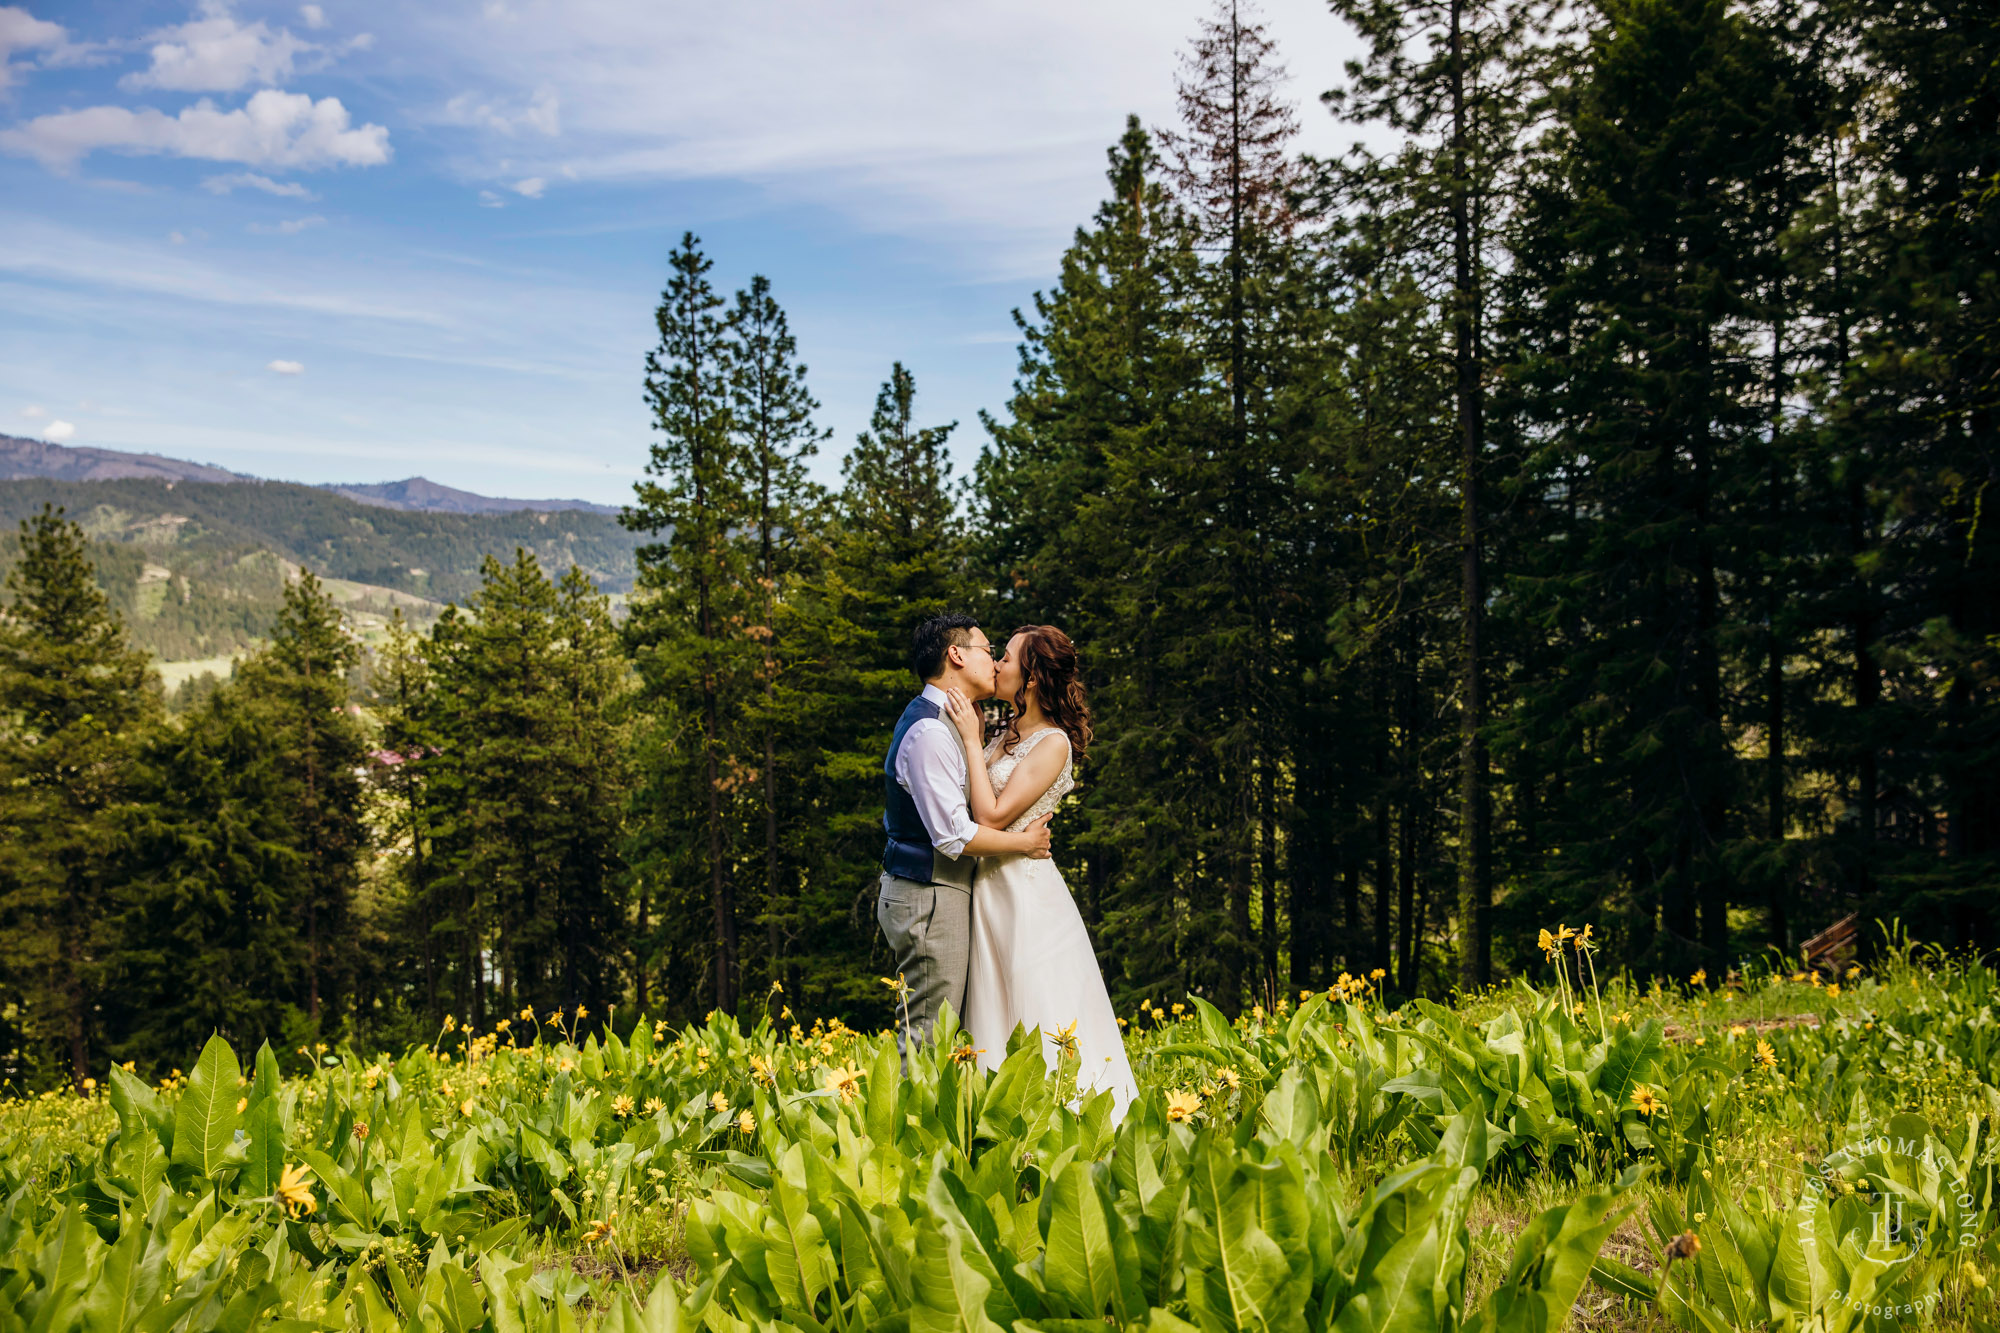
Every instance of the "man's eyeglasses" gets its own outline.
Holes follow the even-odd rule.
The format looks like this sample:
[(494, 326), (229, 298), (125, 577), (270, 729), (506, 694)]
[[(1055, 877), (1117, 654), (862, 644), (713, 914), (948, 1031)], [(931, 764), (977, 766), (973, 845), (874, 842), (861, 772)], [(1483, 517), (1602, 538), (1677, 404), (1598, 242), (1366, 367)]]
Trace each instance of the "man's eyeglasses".
[(991, 656), (995, 663), (1000, 663), (1006, 660), (1007, 652), (1005, 644), (994, 644), (989, 642), (985, 644), (967, 645), (970, 647), (984, 650)]

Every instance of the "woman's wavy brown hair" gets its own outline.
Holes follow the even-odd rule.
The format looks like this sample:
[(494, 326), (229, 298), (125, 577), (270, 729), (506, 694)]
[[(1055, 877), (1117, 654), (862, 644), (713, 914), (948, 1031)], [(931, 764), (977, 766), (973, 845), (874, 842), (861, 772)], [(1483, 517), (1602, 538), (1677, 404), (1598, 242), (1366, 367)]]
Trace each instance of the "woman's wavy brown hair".
[(1018, 628), (1010, 638), (1023, 637), (1018, 660), (1023, 676), (1023, 688), (1013, 697), (1014, 713), (1007, 725), (1003, 747), (1010, 754), (1020, 740), (1018, 723), (1025, 710), (1028, 683), (1033, 682), (1043, 712), (1069, 736), (1073, 761), (1082, 762), (1093, 735), (1090, 712), (1076, 648), (1065, 632), (1053, 626), (1029, 625)]

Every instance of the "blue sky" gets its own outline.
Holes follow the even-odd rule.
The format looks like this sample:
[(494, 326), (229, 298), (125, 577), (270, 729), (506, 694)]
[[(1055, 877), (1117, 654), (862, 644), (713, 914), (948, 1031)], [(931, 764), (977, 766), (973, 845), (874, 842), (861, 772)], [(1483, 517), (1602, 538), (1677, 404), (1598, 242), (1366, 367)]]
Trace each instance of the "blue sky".
[[(1010, 312), (1051, 281), (1063, 247), (1100, 198), (1105, 151), (1129, 112), (1170, 123), (1176, 63), (1208, 0), (448, 0), (299, 4), (35, 0), (0, 7), (0, 432), (200, 459), (257, 475), (314, 482), (386, 480), (417, 474), (487, 494), (623, 501), (645, 458), (648, 430), (638, 379), (668, 250), (685, 228), (701, 235), (725, 294), (761, 270), (789, 311), (833, 440), (819, 471), (830, 482), (893, 359), (913, 368), (924, 421), (959, 420), (955, 451), (966, 468), (985, 439), (976, 412), (1003, 409), (1016, 357)], [(1290, 71), (1310, 150), (1334, 151), (1355, 137), (1317, 107), (1355, 41), (1313, 0), (1267, 0), (1263, 11)]]

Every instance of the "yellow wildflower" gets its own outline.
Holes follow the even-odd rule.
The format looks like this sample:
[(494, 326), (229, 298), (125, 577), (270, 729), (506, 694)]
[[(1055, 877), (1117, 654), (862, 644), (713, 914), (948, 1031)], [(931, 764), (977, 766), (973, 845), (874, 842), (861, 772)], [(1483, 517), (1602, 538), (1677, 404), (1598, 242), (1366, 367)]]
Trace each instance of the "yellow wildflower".
[(593, 1245), (605, 1240), (613, 1234), (615, 1228), (607, 1221), (593, 1219), (588, 1225), (588, 1229), (581, 1239), (584, 1244)]
[(656, 1097), (650, 1097), (645, 1101), (643, 1109), (648, 1114), (656, 1114), (666, 1108), (663, 1101)]
[(354, 1138), (365, 1142), (370, 1133), (370, 1127), (366, 1121), (355, 1121), (351, 1131)]
[(950, 1058), (956, 1063), (962, 1065), (974, 1063), (978, 1056), (984, 1053), (984, 1048), (975, 1048), (967, 1041), (950, 1051)]
[(739, 1115), (737, 1119), (737, 1128), (742, 1134), (747, 1135), (753, 1134), (757, 1127), (757, 1122), (751, 1110), (745, 1109)]
[(248, 1102), (247, 1098), (240, 1098), (236, 1106), (236, 1111), (239, 1115), (247, 1109)]
[(295, 1219), (316, 1210), (316, 1200), (307, 1185), (310, 1176), (306, 1167), (299, 1163), (284, 1167), (280, 1181), (274, 1190), (274, 1198), (285, 1207), (288, 1214)]
[(583, 1020), (589, 1016), (589, 1012), (583, 1004), (577, 1004), (575, 1011), (575, 1016), (578, 1021)]
[(1192, 1092), (1181, 1090), (1169, 1091), (1167, 1098), (1167, 1117), (1170, 1122), (1180, 1123), (1188, 1121), (1201, 1110), (1202, 1103), (1200, 1098)]
[(858, 1095), (860, 1079), (865, 1076), (864, 1071), (849, 1065), (828, 1068), (825, 1087), (837, 1091), (843, 1103), (851, 1102)]
[(1747, 1035), (1748, 1031), (1747, 1027), (1741, 1024), (1732, 1025), (1728, 1030), (1731, 1037), (1739, 1037)]
[(1839, 983), (1828, 983), (1825, 988), (1826, 993), (1829, 998), (1836, 998), (1840, 995), (1841, 987)]
[(619, 1118), (626, 1118), (632, 1113), (634, 1106), (634, 1099), (629, 1095), (620, 1094), (614, 1097), (612, 1103), (612, 1109), (615, 1116)]
[(1707, 975), (1705, 968), (1699, 968), (1689, 978), (1689, 986), (1697, 988), (1703, 987), (1706, 983)]
[(717, 1114), (725, 1114), (729, 1109), (729, 1104), (725, 1095), (720, 1091), (716, 1091), (709, 1100), (713, 1112)]
[(1641, 1084), (1632, 1092), (1632, 1103), (1642, 1116), (1648, 1117), (1665, 1108), (1665, 1102), (1657, 1096), (1650, 1087)]
[(1061, 1057), (1072, 1059), (1078, 1058), (1077, 1020), (1073, 1020), (1070, 1024), (1057, 1030), (1050, 1039)]
[(520, 1012), (518, 1016), (524, 1022), (534, 1022), (534, 1012), (531, 1006), (526, 1006)]
[(1755, 1062), (1768, 1068), (1775, 1067), (1777, 1062), (1774, 1049), (1767, 1040), (1759, 1039), (1756, 1044), (1755, 1055)]
[(1370, 971), (1369, 976), (1371, 980), (1379, 982), (1385, 978), (1387, 974), (1385, 969), (1378, 967)]
[(1538, 933), (1537, 947), (1548, 957), (1552, 959), (1557, 947), (1555, 939), (1546, 928), (1541, 928)]
[(1235, 1068), (1227, 1066), (1222, 1066), (1215, 1071), (1216, 1078), (1233, 1092), (1241, 1090), (1241, 1076)]
[(472, 1098), (468, 1097), (460, 1104), (459, 1110), (462, 1117), (470, 1117), (473, 1113), (475, 1108), (475, 1104)]

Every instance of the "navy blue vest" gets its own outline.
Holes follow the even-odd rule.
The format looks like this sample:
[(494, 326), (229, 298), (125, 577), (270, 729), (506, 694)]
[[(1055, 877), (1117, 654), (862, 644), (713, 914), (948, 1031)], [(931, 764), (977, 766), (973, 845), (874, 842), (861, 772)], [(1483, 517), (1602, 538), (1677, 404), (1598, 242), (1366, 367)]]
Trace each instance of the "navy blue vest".
[(939, 706), (920, 695), (907, 706), (896, 725), (884, 765), (885, 803), (883, 823), (888, 836), (882, 862), (887, 873), (921, 883), (935, 882), (938, 857), (912, 795), (901, 786), (896, 777), (897, 757), (908, 730), (919, 720), (941, 717), (942, 711)]

